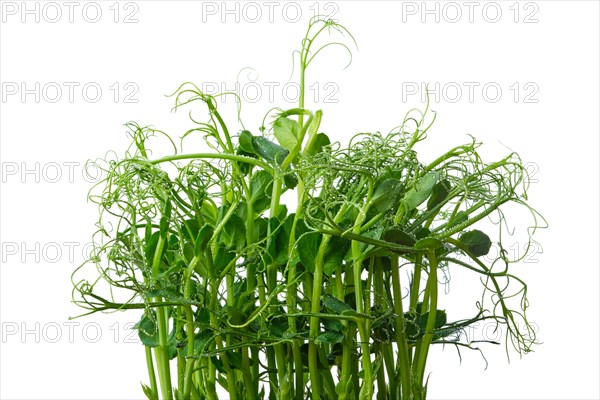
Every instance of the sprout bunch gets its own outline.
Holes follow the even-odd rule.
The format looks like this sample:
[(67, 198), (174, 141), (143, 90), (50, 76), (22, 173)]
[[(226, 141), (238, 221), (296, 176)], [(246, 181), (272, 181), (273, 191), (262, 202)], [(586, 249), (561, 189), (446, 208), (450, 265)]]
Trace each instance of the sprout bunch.
[[(433, 119), (428, 111), (409, 110), (399, 127), (388, 133), (359, 133), (346, 146), (333, 142), (319, 130), (323, 113), (304, 108), (305, 71), (318, 52), (329, 45), (347, 45), (333, 41), (313, 49), (322, 32), (349, 33), (338, 23), (314, 17), (298, 53), (302, 96), (297, 108), (270, 112), (271, 119), (257, 136), (246, 129), (233, 133), (217, 109), (217, 100), (189, 82), (175, 92), (175, 109), (201, 103), (209, 113), (205, 123), (192, 118), (194, 126), (181, 138), (202, 134), (212, 151), (182, 154), (169, 134), (133, 123), (127, 125), (132, 144), (123, 156), (103, 160), (106, 178), (93, 188), (89, 197), (100, 208), (93, 256), (73, 273), (74, 301), (88, 313), (136, 309), (140, 319), (136, 326), (145, 349), (149, 383), (142, 388), (149, 399), (217, 399), (219, 386), (233, 399), (424, 399), (427, 391), (426, 364), (431, 345), (446, 344), (478, 350), (476, 342), (465, 340), (464, 328), (486, 319), (507, 328), (507, 342), (519, 352), (528, 352), (537, 340), (527, 317), (527, 285), (512, 273), (512, 263), (502, 245), (503, 210), (510, 204), (530, 210), (533, 222), (530, 234), (544, 221), (527, 203), (528, 173), (515, 152), (498, 161), (486, 164), (478, 154), (477, 140), (451, 149), (429, 164), (419, 161), (415, 146), (425, 144)], [(446, 312), (439, 303), (439, 291), (451, 269), (467, 269), (480, 277), (481, 287), (475, 294), (471, 318), (450, 321), (460, 310)], [(162, 137), (173, 147), (173, 155), (154, 159), (151, 148)], [(492, 216), (499, 230), (493, 239), (477, 227)], [(297, 205), (287, 207), (281, 196), (291, 190), (297, 196)], [(500, 248), (497, 259), (484, 261), (494, 240)]]

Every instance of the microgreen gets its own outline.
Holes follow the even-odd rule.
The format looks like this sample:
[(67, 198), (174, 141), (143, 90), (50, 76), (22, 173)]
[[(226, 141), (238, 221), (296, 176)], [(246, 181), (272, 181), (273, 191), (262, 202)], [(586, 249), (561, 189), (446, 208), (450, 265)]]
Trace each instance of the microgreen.
[[(463, 329), (487, 319), (507, 329), (507, 350), (511, 344), (518, 353), (529, 352), (538, 341), (527, 316), (527, 285), (515, 275), (502, 243), (506, 207), (524, 207), (533, 216), (529, 236), (546, 221), (527, 203), (528, 173), (516, 152), (490, 164), (483, 161), (478, 152), (480, 145), (475, 139), (441, 154), (428, 165), (417, 158), (417, 146), (427, 146), (427, 134), (435, 117), (426, 106), (425, 111), (410, 110), (399, 126), (388, 133), (359, 133), (343, 146), (319, 131), (323, 112), (304, 109), (306, 71), (320, 51), (334, 44), (352, 52), (343, 39), (355, 39), (337, 22), (314, 17), (298, 52), (300, 99), (297, 109), (281, 110), (257, 134), (244, 129), (234, 135), (217, 108), (216, 97), (203, 93), (194, 83), (183, 83), (173, 95), (176, 109), (203, 104), (209, 115), (207, 122), (198, 122), (181, 136), (181, 153), (168, 133), (133, 123), (126, 124), (132, 143), (123, 156), (103, 161), (106, 177), (91, 190), (90, 198), (100, 210), (91, 258), (73, 273), (74, 302), (87, 312), (136, 310), (136, 325), (148, 365), (148, 383), (141, 386), (148, 399), (217, 399), (219, 386), (232, 399), (425, 399), (427, 390), (426, 365), (431, 346), (439, 344), (479, 350), (479, 343), (464, 338)], [(438, 292), (448, 271), (459, 268), (479, 275), (482, 285), (467, 319), (462, 310), (444, 309)], [(183, 153), (187, 136), (202, 134), (213, 151), (204, 153)], [(151, 150), (158, 137), (168, 138), (174, 154), (155, 159)], [(282, 203), (282, 195), (291, 190), (298, 196), (296, 208)], [(318, 45), (324, 31), (342, 36), (341, 40)], [(492, 216), (499, 232), (490, 232), (481, 222)], [(493, 242), (501, 248), (498, 256), (490, 262), (488, 254)], [(461, 287), (461, 297), (471, 289)]]

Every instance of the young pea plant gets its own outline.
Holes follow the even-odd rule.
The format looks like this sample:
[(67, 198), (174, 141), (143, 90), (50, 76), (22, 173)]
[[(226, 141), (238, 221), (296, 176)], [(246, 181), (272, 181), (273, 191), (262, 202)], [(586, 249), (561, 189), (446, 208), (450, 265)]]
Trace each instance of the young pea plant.
[[(345, 147), (319, 131), (323, 112), (304, 108), (305, 73), (319, 51), (332, 44), (350, 48), (342, 42), (329, 42), (315, 47), (323, 32), (333, 32), (354, 40), (344, 27), (333, 21), (313, 17), (299, 52), (300, 98), (297, 109), (276, 110), (269, 128), (261, 127), (259, 136), (244, 129), (234, 135), (217, 108), (216, 96), (207, 95), (192, 83), (184, 83), (175, 93), (175, 109), (201, 103), (209, 113), (206, 122), (198, 122), (182, 136), (203, 135), (211, 151), (182, 153), (167, 133), (133, 123), (126, 124), (132, 143), (123, 156), (104, 159), (106, 178), (93, 188), (89, 198), (100, 207), (92, 257), (73, 273), (73, 301), (88, 313), (137, 310), (139, 320), (136, 325), (145, 353), (149, 378), (142, 388), (148, 399), (219, 399), (218, 392), (226, 391), (230, 399), (425, 399), (427, 390), (427, 361), (431, 346), (439, 344), (479, 350), (477, 341), (464, 340), (464, 329), (486, 319), (507, 330), (507, 342), (520, 353), (530, 351), (537, 338), (527, 318), (527, 285), (512, 273), (511, 263), (501, 241), (507, 205), (519, 206), (530, 212), (533, 220), (529, 235), (546, 222), (527, 202), (528, 173), (515, 152), (494, 163), (484, 163), (477, 151), (481, 144), (474, 140), (446, 151), (428, 165), (418, 160), (416, 146), (424, 144), (433, 121), (428, 111), (409, 110), (399, 127), (386, 134), (364, 132), (353, 137)], [(447, 312), (441, 308), (439, 291), (451, 269), (463, 269), (479, 276), (482, 285), (470, 317), (449, 322)], [(498, 257), (487, 257), (493, 240), (477, 227), (491, 216), (498, 226)], [(152, 147), (164, 149), (166, 144), (174, 149), (170, 156), (152, 158)], [(288, 209), (281, 196), (290, 190), (297, 195), (297, 204)]]

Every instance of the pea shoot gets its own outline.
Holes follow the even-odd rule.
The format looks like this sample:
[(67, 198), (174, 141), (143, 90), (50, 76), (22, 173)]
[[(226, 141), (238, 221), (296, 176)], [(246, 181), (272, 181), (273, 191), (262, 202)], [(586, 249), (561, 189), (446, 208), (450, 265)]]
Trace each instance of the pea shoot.
[[(193, 126), (181, 137), (181, 153), (173, 137), (163, 131), (133, 123), (126, 124), (132, 143), (122, 156), (93, 162), (103, 166), (106, 178), (92, 188), (89, 199), (99, 207), (99, 217), (92, 256), (73, 273), (73, 299), (86, 313), (134, 310), (139, 319), (136, 325), (148, 368), (148, 379), (141, 387), (149, 400), (218, 399), (218, 391), (226, 391), (230, 399), (412, 399), (426, 399), (428, 356), (433, 345), (479, 350), (479, 342), (464, 340), (464, 329), (486, 319), (507, 330), (507, 344), (520, 353), (528, 353), (538, 341), (527, 316), (527, 284), (511, 272), (513, 263), (502, 243), (506, 207), (523, 207), (533, 217), (528, 238), (546, 222), (527, 202), (528, 174), (516, 152), (488, 164), (477, 153), (481, 143), (474, 140), (446, 151), (428, 165), (418, 159), (416, 147), (424, 146), (435, 116), (427, 103), (424, 111), (410, 110), (397, 128), (387, 133), (359, 133), (345, 145), (332, 141), (320, 129), (324, 112), (304, 108), (305, 73), (320, 51), (334, 44), (349, 51), (355, 39), (340, 23), (318, 17), (311, 20), (298, 54), (300, 95), (298, 108), (270, 110), (257, 133), (245, 129), (235, 132), (218, 111), (217, 96), (205, 94), (193, 83), (184, 83), (174, 92), (175, 110), (201, 106), (209, 115), (203, 123), (192, 117)], [(449, 322), (458, 313), (440, 305), (440, 289), (447, 274), (453, 269), (465, 269), (481, 278), (470, 317)], [(187, 137), (202, 134), (212, 151), (183, 153)], [(173, 150), (171, 155), (153, 159), (152, 149), (166, 142)], [(499, 232), (484, 232), (481, 222), (492, 216)], [(281, 197), (293, 191), (298, 204), (286, 206)], [(325, 32), (342, 37), (316, 47)], [(489, 252), (493, 243), (499, 247), (498, 256), (490, 261)]]

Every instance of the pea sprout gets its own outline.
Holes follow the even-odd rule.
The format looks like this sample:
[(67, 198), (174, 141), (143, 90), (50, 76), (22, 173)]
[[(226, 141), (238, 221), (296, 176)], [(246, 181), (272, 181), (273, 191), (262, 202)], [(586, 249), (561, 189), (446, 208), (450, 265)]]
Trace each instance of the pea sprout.
[[(507, 331), (506, 352), (528, 353), (539, 342), (528, 318), (527, 284), (513, 272), (520, 259), (510, 259), (502, 241), (510, 234), (505, 210), (520, 207), (532, 216), (526, 231), (530, 244), (536, 229), (547, 227), (544, 218), (527, 203), (528, 173), (517, 153), (512, 152), (496, 162), (485, 162), (478, 152), (481, 144), (474, 138), (443, 153), (429, 164), (418, 160), (418, 146), (427, 146), (435, 114), (429, 110), (428, 98), (424, 111), (410, 110), (398, 126), (387, 133), (359, 132), (344, 145), (319, 132), (323, 112), (304, 109), (305, 72), (321, 52), (332, 46), (342, 46), (352, 58), (351, 45), (357, 44), (347, 29), (338, 23), (318, 17), (312, 19), (297, 55), (301, 93), (298, 108), (268, 110), (257, 136), (244, 128), (236, 133), (218, 110), (218, 95), (205, 94), (194, 83), (183, 83), (173, 94), (175, 110), (188, 109), (192, 126), (177, 140), (165, 131), (131, 122), (126, 125), (131, 143), (120, 158), (113, 152), (92, 163), (106, 174), (90, 191), (89, 200), (99, 208), (92, 256), (72, 274), (73, 302), (84, 310), (83, 314), (136, 310), (138, 335), (144, 347), (149, 381), (141, 386), (148, 399), (218, 399), (218, 390), (225, 390), (231, 399), (425, 399), (428, 383), (426, 372), (430, 347), (437, 345), (481, 351), (482, 341), (467, 338), (465, 329), (488, 319)], [(440, 287), (449, 290), (451, 274), (460, 269), (480, 277), (480, 291), (466, 293), (470, 287), (461, 287), (461, 296), (472, 295), (474, 308), (466, 313), (441, 308)], [(188, 137), (202, 134), (210, 152), (185, 152)], [(289, 191), (298, 195), (295, 210), (283, 203), (282, 195)], [(199, 103), (209, 116), (205, 121), (194, 115)], [(482, 231), (485, 222), (497, 228), (497, 234)], [(488, 254), (493, 242), (500, 248), (496, 258)], [(321, 43), (324, 32), (339, 38)], [(172, 151), (157, 159), (152, 150)]]

